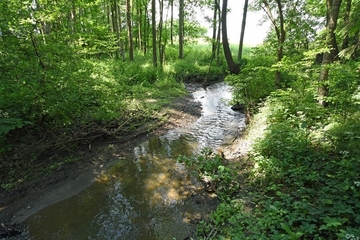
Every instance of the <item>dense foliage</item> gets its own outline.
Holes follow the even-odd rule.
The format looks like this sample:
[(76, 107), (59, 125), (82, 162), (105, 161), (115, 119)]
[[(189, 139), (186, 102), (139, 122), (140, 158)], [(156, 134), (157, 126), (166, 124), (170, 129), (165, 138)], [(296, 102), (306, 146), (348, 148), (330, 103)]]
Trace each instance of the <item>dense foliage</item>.
[[(43, 163), (37, 164), (44, 156), (64, 150), (71, 155), (78, 143), (90, 141), (100, 133), (113, 137), (134, 131), (148, 121), (162, 122), (164, 116), (158, 114), (169, 101), (175, 97), (185, 94), (184, 81), (194, 80), (202, 82), (207, 75), (209, 80), (223, 78), (225, 73), (225, 66), (213, 66), (210, 73), (205, 60), (209, 54), (202, 46), (195, 54), (186, 48), (184, 60), (173, 60), (171, 64), (167, 64), (160, 68), (154, 68), (151, 63), (151, 59), (145, 57), (132, 63), (113, 59), (76, 59), (76, 62), (69, 61), (58, 65), (52, 69), (41, 72), (46, 80), (41, 86), (34, 78), (40, 74), (36, 64), (32, 67), (25, 64), (19, 66), (28, 74), (22, 75), (18, 73), (18, 80), (9, 77), (3, 78), (1, 95), (6, 97), (0, 99), (1, 110), (0, 114), (0, 153), (2, 153), (2, 187), (7, 189), (17, 185), (29, 178), (37, 177), (32, 169), (36, 167), (36, 172), (41, 171)], [(19, 170), (17, 175), (15, 169), (20, 170), (18, 162), (30, 154), (31, 158), (24, 163), (19, 165), (29, 170), (23, 176)], [(67, 159), (63, 155), (57, 160), (60, 164)], [(38, 142), (39, 146), (35, 147), (33, 143), (27, 145), (27, 141)], [(21, 151), (17, 151), (17, 147), (21, 147)], [(12, 159), (16, 151), (16, 159)], [(176, 59), (176, 55), (172, 56), (168, 56)], [(19, 139), (19, 135), (26, 136)], [(185, 66), (194, 66), (190, 68)]]
[[(199, 229), (199, 237), (206, 239), (360, 239), (360, 209), (360, 160), (359, 156), (360, 136), (359, 120), (360, 116), (360, 84), (358, 51), (355, 46), (352, 53), (345, 58), (340, 51), (339, 59), (326, 66), (328, 71), (326, 85), (329, 90), (325, 98), (326, 106), (319, 104), (319, 79), (324, 65), (315, 60), (324, 49), (324, 44), (320, 38), (305, 47), (295, 49), (292, 40), (284, 41), (284, 57), (279, 61), (271, 47), (277, 44), (271, 32), (268, 39), (261, 47), (253, 50), (240, 74), (228, 76), (225, 80), (234, 87), (234, 97), (233, 102), (245, 105), (250, 113), (252, 121), (244, 138), (254, 143), (253, 147), (246, 158), (240, 160), (236, 169), (242, 177), (241, 187), (237, 193), (224, 198), (223, 193), (219, 193), (223, 201), (212, 215), (210, 220)], [(281, 73), (281, 84), (277, 86), (274, 80), (277, 72)], [(343, 29), (337, 33), (340, 40)], [(231, 169), (235, 165), (228, 165)], [(355, 33), (354, 38), (359, 38)]]
[[(22, 177), (20, 169), (17, 177), (15, 173), (17, 168), (37, 169), (41, 172), (42, 158), (51, 159), (53, 154), (58, 151), (64, 151), (71, 155), (78, 145), (92, 141), (97, 136), (105, 134), (113, 137), (125, 132), (131, 132), (148, 121), (163, 121), (156, 113), (172, 98), (185, 93), (183, 81), (191, 79), (203, 80), (205, 76), (210, 80), (224, 76), (225, 72), (221, 62), (210, 69), (207, 59), (211, 54), (205, 47), (194, 53), (188, 47), (206, 32), (194, 19), (191, 4), (187, 5), (184, 20), (184, 59), (178, 61), (178, 46), (174, 39), (179, 30), (178, 21), (160, 11), (150, 12), (148, 0), (126, 1), (121, 0), (109, 1), (58, 1), (54, 3), (40, 0), (19, 2), (11, 0), (0, 1), (0, 173), (2, 187), (8, 189), (12, 186), (19, 184), (32, 175), (31, 170)], [(150, 24), (151, 13), (160, 17), (154, 25)], [(155, 60), (150, 53), (151, 48), (161, 53)], [(174, 1), (162, 1), (162, 6), (173, 7)], [(156, 36), (153, 38), (151, 29), (155, 29)], [(57, 161), (63, 162), (63, 153)], [(184, 69), (186, 65), (194, 68)], [(156, 65), (157, 60), (162, 64)]]
[[(240, 188), (235, 193), (227, 194), (220, 188), (217, 192), (222, 200), (209, 222), (203, 222), (199, 230), (199, 238), (204, 239), (360, 239), (360, 233), (360, 167), (359, 149), (360, 143), (360, 119), (359, 26), (353, 23), (359, 14), (359, 1), (346, 1), (337, 9), (339, 1), (327, 1), (326, 9), (313, 1), (296, 1), (296, 4), (279, 1), (254, 1), (252, 8), (265, 10), (272, 21), (273, 27), (263, 45), (253, 50), (247, 58), (240, 74), (227, 76), (226, 80), (234, 89), (233, 103), (244, 105), (252, 120), (243, 139), (254, 144), (246, 158), (223, 167), (235, 170), (239, 173), (228, 180), (230, 189), (233, 185), (232, 180), (238, 180)], [(338, 25), (331, 25), (329, 18), (338, 20)], [(324, 31), (313, 31), (327, 27)], [(333, 59), (325, 58), (326, 53)], [(326, 14), (328, 19), (320, 18)], [(337, 10), (339, 15), (333, 15)]]
[[(234, 89), (233, 103), (245, 105), (248, 117), (254, 118), (246, 135), (255, 145), (246, 158), (231, 164), (209, 150), (204, 150), (203, 155), (179, 159), (198, 170), (200, 178), (207, 180), (222, 201), (208, 223), (203, 221), (198, 232), (202, 239), (360, 239), (360, 233), (360, 149), (360, 101), (359, 26), (360, 0), (294, 1), (281, 1), (253, 0), (252, 9), (265, 11), (273, 26), (263, 45), (253, 49), (235, 66), (241, 68), (241, 73), (227, 76), (226, 80)], [(212, 38), (213, 49), (201, 46), (183, 49), (182, 45), (187, 46), (206, 32), (193, 19), (192, 7), (200, 5), (213, 6), (215, 15), (220, 7), (218, 1), (188, 1), (182, 12), (184, 19), (163, 19), (164, 4), (173, 10), (174, 1), (159, 1), (159, 21), (155, 23), (155, 7), (150, 13), (148, 0), (124, 1), (79, 1), (21, 1), (5, 0), (0, 2), (0, 164), (1, 190), (8, 190), (33, 177), (36, 169), (40, 175), (74, 159), (69, 156), (83, 140), (90, 142), (100, 135), (90, 132), (95, 129), (112, 136), (111, 130), (133, 131), (149, 120), (160, 120), (156, 114), (172, 97), (184, 94), (184, 81), (209, 81), (223, 78), (227, 69), (224, 59), (214, 52), (219, 45)], [(54, 149), (62, 152), (58, 160), (47, 165), (38, 159), (53, 159), (49, 152)], [(173, 41), (179, 31), (179, 45)], [(214, 19), (214, 30), (218, 21)]]
[[(276, 92), (270, 96), (255, 118), (258, 122), (259, 117), (266, 118), (268, 126), (265, 134), (258, 139), (253, 149), (246, 160), (253, 165), (247, 169), (246, 190), (229, 201), (224, 201), (213, 215), (214, 219), (211, 226), (218, 229), (219, 236), (227, 236), (233, 239), (257, 239), (261, 238), (272, 239), (356, 239), (360, 236), (359, 227), (360, 221), (358, 213), (360, 209), (360, 197), (359, 170), (360, 163), (358, 147), (360, 143), (358, 112), (344, 121), (341, 115), (335, 117), (333, 110), (321, 110), (314, 101), (307, 101), (298, 94), (290, 90)], [(218, 223), (216, 221), (217, 215), (227, 215), (232, 216)], [(245, 208), (244, 202), (251, 205), (251, 210)]]

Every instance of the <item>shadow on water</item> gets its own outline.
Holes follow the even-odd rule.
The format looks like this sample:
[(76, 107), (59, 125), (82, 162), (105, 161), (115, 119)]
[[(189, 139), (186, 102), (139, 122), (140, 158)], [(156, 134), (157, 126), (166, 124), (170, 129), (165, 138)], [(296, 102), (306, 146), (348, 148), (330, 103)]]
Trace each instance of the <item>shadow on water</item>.
[(182, 164), (176, 162), (178, 155), (190, 155), (198, 152), (204, 147), (218, 148), (233, 138), (238, 128), (245, 127), (244, 115), (232, 111), (226, 103), (231, 97), (229, 87), (223, 83), (218, 83), (206, 89), (197, 89), (193, 93), (194, 98), (202, 104), (202, 115), (197, 122), (190, 126), (172, 130), (160, 137), (155, 137), (135, 147), (130, 155), (121, 159), (102, 177), (90, 187), (79, 194), (48, 207), (29, 217), (26, 221), (29, 227), (29, 233), (32, 239), (175, 239), (183, 239), (194, 236), (196, 229), (195, 223), (204, 218), (216, 206), (216, 198), (202, 192), (202, 185), (191, 175), (189, 170)]

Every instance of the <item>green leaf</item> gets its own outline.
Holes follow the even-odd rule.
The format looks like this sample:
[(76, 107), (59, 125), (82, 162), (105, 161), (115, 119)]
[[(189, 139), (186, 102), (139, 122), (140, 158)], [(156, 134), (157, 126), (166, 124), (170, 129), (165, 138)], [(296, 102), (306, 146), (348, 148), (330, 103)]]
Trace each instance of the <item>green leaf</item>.
[(26, 125), (29, 124), (31, 124), (31, 122), (27, 121), (23, 121), (22, 119), (14, 118), (4, 118), (0, 119), (0, 133), (1, 135), (5, 135), (11, 131), (17, 128), (21, 128)]
[(324, 230), (329, 229), (333, 227), (341, 226), (342, 224), (341, 219), (337, 218), (326, 217), (325, 216), (324, 221), (326, 224), (327, 225), (321, 225), (319, 229), (320, 230)]

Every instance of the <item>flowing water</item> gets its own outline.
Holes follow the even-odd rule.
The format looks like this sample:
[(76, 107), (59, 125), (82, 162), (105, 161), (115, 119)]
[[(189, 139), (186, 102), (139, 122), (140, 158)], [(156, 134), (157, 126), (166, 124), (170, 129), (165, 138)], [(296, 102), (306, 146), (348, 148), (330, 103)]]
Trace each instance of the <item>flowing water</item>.
[(205, 216), (211, 207), (209, 200), (202, 195), (196, 195), (197, 190), (201, 188), (201, 184), (193, 179), (184, 165), (176, 162), (178, 155), (190, 155), (198, 152), (206, 146), (215, 149), (229, 142), (236, 136), (237, 132), (245, 126), (243, 114), (231, 110), (227, 103), (231, 96), (230, 88), (225, 83), (217, 83), (204, 89), (202, 88), (190, 89), (196, 101), (202, 102), (202, 116), (191, 126), (171, 130), (163, 136), (153, 138), (134, 148), (132, 153), (125, 158), (119, 160), (117, 164), (111, 168), (107, 174), (81, 193), (44, 209), (29, 217), (26, 221), (29, 227), (29, 234), (32, 239), (136, 239), (184, 239), (194, 235), (196, 225), (192, 224)]

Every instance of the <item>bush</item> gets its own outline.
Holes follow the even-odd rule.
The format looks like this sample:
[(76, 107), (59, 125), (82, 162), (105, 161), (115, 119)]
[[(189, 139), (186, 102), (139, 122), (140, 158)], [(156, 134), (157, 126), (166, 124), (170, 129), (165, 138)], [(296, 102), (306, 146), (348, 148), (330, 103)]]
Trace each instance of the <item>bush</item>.
[(225, 78), (225, 81), (234, 88), (233, 93), (233, 104), (239, 104), (246, 105), (248, 109), (253, 109), (257, 104), (260, 100), (268, 96), (271, 92), (275, 90), (275, 76), (270, 66), (275, 62), (271, 57), (268, 57), (262, 53), (262, 49), (255, 49), (247, 62), (241, 70), (240, 74), (236, 75), (230, 75)]
[(253, 163), (253, 168), (248, 171), (249, 177), (245, 180), (248, 187), (239, 194), (220, 204), (207, 223), (203, 222), (199, 229), (199, 235), (206, 238), (210, 236), (214, 239), (356, 239), (360, 237), (359, 227), (360, 223), (360, 181), (359, 175), (360, 161), (359, 155), (360, 137), (360, 126), (355, 114), (349, 116), (346, 122), (339, 122), (335, 108), (325, 109), (316, 104), (311, 91), (296, 91), (289, 89), (276, 91), (268, 97), (264, 106), (267, 110), (261, 112), (267, 112), (268, 126), (265, 135), (258, 139), (248, 156), (247, 161)]
[(197, 172), (198, 178), (206, 182), (212, 186), (208, 186), (213, 190), (217, 189), (216, 190), (218, 197), (224, 200), (225, 199), (233, 194), (237, 191), (239, 186), (235, 180), (235, 169), (230, 167), (225, 161), (223, 157), (218, 154), (214, 154), (211, 149), (206, 148), (202, 150), (200, 155), (189, 157), (183, 156), (179, 156), (178, 161), (185, 163), (189, 167), (194, 168)]

